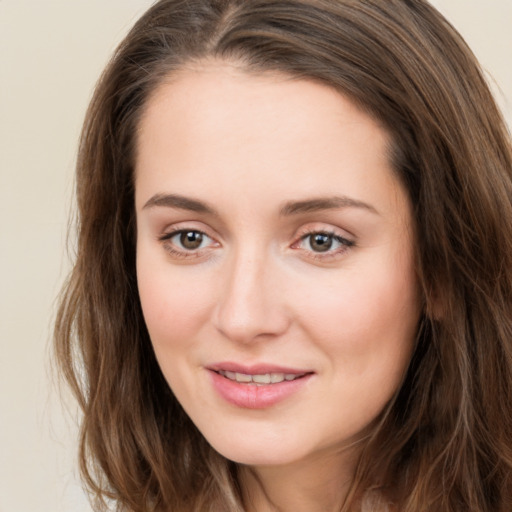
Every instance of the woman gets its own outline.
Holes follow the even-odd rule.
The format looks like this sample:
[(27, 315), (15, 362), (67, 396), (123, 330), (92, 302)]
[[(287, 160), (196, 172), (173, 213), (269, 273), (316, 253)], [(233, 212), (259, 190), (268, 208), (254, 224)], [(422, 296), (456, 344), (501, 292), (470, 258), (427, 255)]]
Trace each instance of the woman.
[(77, 167), (79, 226), (77, 261), (63, 295), (55, 333), (59, 361), (83, 409), (80, 468), (100, 511), (111, 499), (119, 510), (200, 511), (340, 510), (345, 511), (509, 511), (512, 506), (512, 155), (507, 131), (474, 58), (455, 30), (424, 0), (250, 0), (160, 0), (138, 21), (115, 55), (99, 83), (86, 118)]

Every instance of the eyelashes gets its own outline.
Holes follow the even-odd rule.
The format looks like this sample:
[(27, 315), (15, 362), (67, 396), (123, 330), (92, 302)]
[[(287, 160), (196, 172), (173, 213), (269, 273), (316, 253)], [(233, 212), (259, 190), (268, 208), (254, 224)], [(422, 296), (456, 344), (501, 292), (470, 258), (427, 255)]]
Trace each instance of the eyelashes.
[(332, 231), (314, 230), (301, 235), (298, 241), (290, 246), (294, 249), (299, 249), (311, 252), (313, 257), (317, 258), (333, 257), (338, 256), (356, 244), (352, 241)]
[(200, 231), (196, 230), (180, 230), (163, 237), (164, 240), (168, 240), (175, 245), (179, 245), (181, 249), (188, 251), (194, 251), (203, 248), (203, 246), (208, 245), (208, 241), (211, 241), (211, 238), (204, 233)]
[(196, 229), (179, 229), (163, 235), (158, 239), (163, 245), (164, 249), (171, 255), (180, 259), (195, 258), (202, 256), (205, 249), (216, 246), (220, 247), (220, 243), (216, 242), (204, 232)]
[[(344, 237), (332, 230), (309, 230), (298, 235), (298, 239), (290, 245), (290, 248), (299, 251), (303, 257), (318, 260), (326, 260), (338, 257), (354, 246), (355, 242)], [(160, 236), (159, 240), (167, 252), (174, 258), (181, 259), (207, 258), (213, 249), (221, 247), (220, 243), (201, 230), (184, 228), (171, 231)]]

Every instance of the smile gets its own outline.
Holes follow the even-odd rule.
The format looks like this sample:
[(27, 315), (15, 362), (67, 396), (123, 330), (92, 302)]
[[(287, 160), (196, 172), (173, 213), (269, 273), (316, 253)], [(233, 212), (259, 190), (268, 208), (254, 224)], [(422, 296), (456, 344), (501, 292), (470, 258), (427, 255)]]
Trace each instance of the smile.
[(307, 384), (314, 376), (315, 372), (263, 364), (248, 366), (225, 362), (207, 368), (212, 386), (219, 397), (233, 406), (246, 409), (266, 409), (291, 398), (307, 388)]
[(277, 384), (286, 381), (292, 381), (302, 377), (306, 374), (294, 374), (276, 373), (254, 374), (247, 374), (223, 370), (219, 370), (217, 373), (228, 379), (239, 383), (246, 384), (260, 385)]

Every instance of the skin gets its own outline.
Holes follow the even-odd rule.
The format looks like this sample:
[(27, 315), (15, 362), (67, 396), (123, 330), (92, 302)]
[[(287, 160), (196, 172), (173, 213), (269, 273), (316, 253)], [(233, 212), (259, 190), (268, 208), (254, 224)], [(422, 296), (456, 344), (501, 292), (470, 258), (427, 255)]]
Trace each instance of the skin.
[[(138, 284), (144, 315), (159, 364), (175, 395), (210, 444), (225, 457), (243, 464), (241, 477), (249, 510), (337, 511), (345, 496), (365, 432), (397, 391), (410, 359), (420, 312), (420, 304), (414, 260), (412, 220), (409, 201), (388, 160), (389, 136), (383, 128), (339, 93), (323, 85), (276, 74), (250, 74), (232, 63), (206, 62), (187, 67), (160, 86), (149, 100), (140, 124), (136, 167), (137, 259)], [(248, 365), (264, 362), (309, 371), (309, 377), (297, 391), (272, 406), (256, 409), (240, 407), (225, 400), (213, 386), (209, 366), (223, 360)], [(182, 245), (181, 229), (203, 239), (197, 249)], [(181, 198), (196, 200), (209, 208), (203, 211)], [(304, 208), (304, 201), (328, 199), (325, 203)], [(311, 233), (324, 233), (322, 250)], [(170, 194), (179, 195), (181, 201), (160, 199)], [(343, 198), (332, 205), (334, 196)]]

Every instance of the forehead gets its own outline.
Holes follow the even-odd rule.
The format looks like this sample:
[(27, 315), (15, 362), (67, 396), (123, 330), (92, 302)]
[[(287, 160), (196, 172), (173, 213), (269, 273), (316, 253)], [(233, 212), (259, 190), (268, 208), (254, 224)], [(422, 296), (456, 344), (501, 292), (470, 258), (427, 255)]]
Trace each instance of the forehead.
[[(290, 120), (288, 130), (294, 127), (294, 133), (302, 126), (320, 120), (328, 129), (327, 122), (338, 114), (338, 120), (345, 123), (356, 123), (364, 119), (367, 123), (366, 130), (371, 126), (376, 134), (380, 137), (388, 135), (384, 127), (376, 120), (365, 114), (351, 101), (333, 87), (312, 79), (298, 78), (285, 73), (270, 71), (258, 72), (246, 69), (239, 65), (221, 61), (206, 61), (201, 64), (190, 65), (168, 75), (156, 88), (146, 102), (141, 121), (143, 127), (148, 117), (155, 117), (155, 111), (160, 111), (165, 107), (177, 117), (181, 114), (185, 114), (185, 118), (179, 121), (198, 121), (196, 116), (200, 116), (201, 125), (206, 125), (207, 121), (212, 121), (216, 129), (223, 127), (234, 127), (239, 122), (248, 127), (254, 122), (264, 122), (270, 127), (278, 128), (278, 120), (282, 125), (285, 120)], [(278, 119), (277, 113), (286, 115)]]
[(163, 82), (149, 99), (139, 126), (136, 168), (136, 194), (138, 200), (150, 193), (149, 189), (182, 187), (182, 192), (194, 195), (200, 186), (213, 196), (220, 186), (242, 193), (263, 192), (269, 189), (285, 191), (296, 198), (307, 191), (309, 195), (325, 195), (333, 186), (344, 188), (353, 195), (364, 196), (371, 183), (387, 188), (396, 186), (394, 174), (391, 170), (388, 158), (390, 137), (385, 129), (333, 88), (308, 80), (301, 80), (275, 73), (254, 74), (225, 63), (210, 64), (183, 69)]

